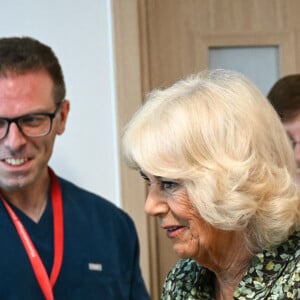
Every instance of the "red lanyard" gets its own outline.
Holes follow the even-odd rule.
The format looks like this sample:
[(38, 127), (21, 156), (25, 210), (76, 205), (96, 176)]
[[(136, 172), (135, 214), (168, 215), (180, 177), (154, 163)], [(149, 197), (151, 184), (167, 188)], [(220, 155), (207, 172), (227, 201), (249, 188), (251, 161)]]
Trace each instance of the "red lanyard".
[(62, 197), (59, 182), (53, 171), (49, 167), (49, 171), (51, 179), (51, 199), (53, 212), (54, 234), (54, 261), (50, 277), (50, 279), (35, 247), (22, 223), (2, 196), (3, 203), (17, 231), (26, 251), (32, 266), (34, 273), (44, 295), (46, 300), (54, 300), (53, 291), (52, 289), (55, 283), (61, 268), (63, 253), (64, 232), (63, 227), (63, 214)]

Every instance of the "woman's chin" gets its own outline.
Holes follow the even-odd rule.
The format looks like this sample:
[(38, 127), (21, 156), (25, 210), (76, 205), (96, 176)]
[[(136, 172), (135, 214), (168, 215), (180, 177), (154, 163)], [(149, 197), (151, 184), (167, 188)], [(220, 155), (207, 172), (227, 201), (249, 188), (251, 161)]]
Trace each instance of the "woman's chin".
[(193, 253), (190, 249), (186, 249), (186, 246), (180, 245), (176, 245), (176, 243), (173, 247), (174, 250), (177, 256), (182, 259), (192, 258), (193, 257)]

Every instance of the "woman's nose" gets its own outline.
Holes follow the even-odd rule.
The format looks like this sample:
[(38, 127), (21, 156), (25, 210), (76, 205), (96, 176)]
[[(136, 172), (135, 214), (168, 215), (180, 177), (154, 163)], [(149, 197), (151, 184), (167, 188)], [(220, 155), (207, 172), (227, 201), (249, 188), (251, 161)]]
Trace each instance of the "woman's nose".
[(169, 209), (168, 203), (167, 202), (161, 194), (152, 187), (150, 185), (149, 189), (144, 208), (145, 212), (149, 215), (154, 216), (158, 216), (167, 213)]

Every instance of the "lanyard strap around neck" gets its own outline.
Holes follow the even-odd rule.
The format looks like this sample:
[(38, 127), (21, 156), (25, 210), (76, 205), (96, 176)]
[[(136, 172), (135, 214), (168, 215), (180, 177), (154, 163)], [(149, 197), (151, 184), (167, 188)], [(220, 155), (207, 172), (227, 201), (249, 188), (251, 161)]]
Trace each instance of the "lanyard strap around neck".
[(43, 263), (35, 247), (22, 223), (3, 197), (1, 196), (4, 205), (16, 229), (25, 249), (31, 263), (35, 275), (39, 285), (44, 295), (46, 300), (54, 300), (53, 293), (53, 287), (59, 274), (62, 262), (63, 254), (64, 231), (63, 226), (63, 215), (62, 196), (60, 186), (58, 180), (53, 171), (49, 167), (49, 172), (51, 179), (51, 198), (53, 213), (54, 235), (54, 261), (50, 277), (50, 281)]

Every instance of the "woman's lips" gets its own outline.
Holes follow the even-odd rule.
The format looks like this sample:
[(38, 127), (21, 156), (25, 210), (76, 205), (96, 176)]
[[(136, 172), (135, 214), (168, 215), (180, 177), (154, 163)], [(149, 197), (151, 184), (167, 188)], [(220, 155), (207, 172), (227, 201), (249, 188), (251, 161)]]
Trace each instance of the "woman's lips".
[(185, 228), (184, 226), (172, 226), (170, 227), (166, 227), (162, 228), (165, 229), (167, 234), (168, 238), (173, 239), (175, 238), (186, 229)]

